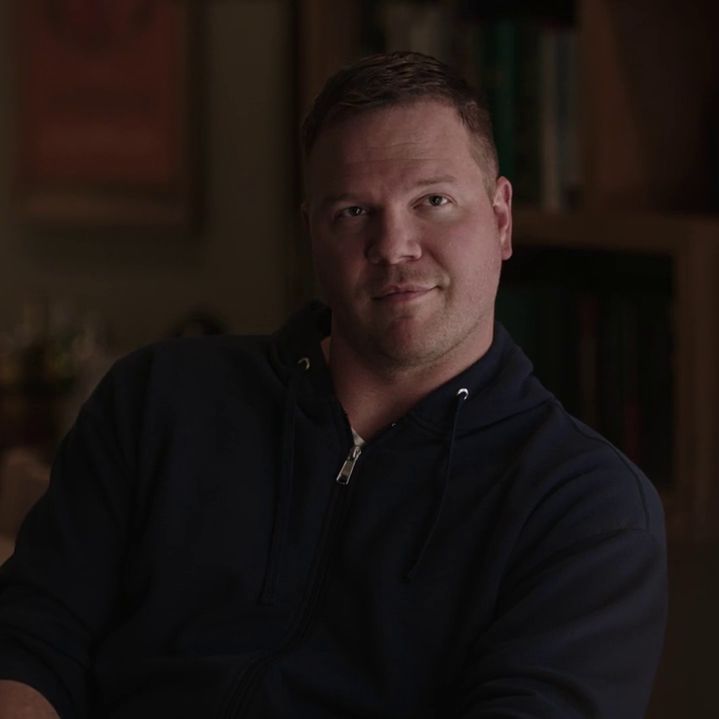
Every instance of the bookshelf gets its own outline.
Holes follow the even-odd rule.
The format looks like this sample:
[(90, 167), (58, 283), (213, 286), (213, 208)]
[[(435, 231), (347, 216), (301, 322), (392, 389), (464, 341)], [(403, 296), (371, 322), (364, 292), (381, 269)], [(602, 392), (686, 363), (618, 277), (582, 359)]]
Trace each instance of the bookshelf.
[[(515, 255), (505, 267), (498, 313), (514, 334), (521, 333), (522, 310), (552, 316), (552, 305), (568, 307), (565, 364), (554, 371), (574, 376), (574, 392), (555, 390), (562, 400), (636, 458), (656, 482), (665, 503), (671, 540), (693, 544), (719, 538), (719, 265), (719, 57), (711, 42), (719, 18), (719, 5), (708, 0), (680, 4), (663, 0), (557, 0), (540, 5), (520, 1), (420, 0), (297, 0), (295, 7), (298, 115), (303, 113), (327, 76), (341, 65), (373, 50), (405, 48), (431, 52), (458, 66), (476, 82), (510, 62), (514, 76), (527, 66), (536, 72), (529, 85), (515, 78), (510, 100), (489, 96), (490, 103), (515, 102), (494, 109), (495, 133), (509, 142), (532, 135), (537, 146), (509, 147), (518, 176), (529, 166), (533, 178), (508, 177), (523, 188), (514, 212)], [(295, 247), (294, 299), (313, 290), (307, 258)], [(516, 107), (533, 108), (538, 126), (503, 128), (500, 123), (512, 107), (517, 116)], [(614, 379), (623, 384), (630, 400), (615, 397), (615, 411), (605, 396)], [(510, 37), (514, 50), (503, 47), (487, 62), (481, 43), (506, 42)], [(571, 107), (570, 118), (557, 119), (557, 108), (546, 110), (547, 97)], [(569, 170), (560, 172), (558, 153), (570, 154)], [(521, 45), (538, 54), (536, 63), (522, 57)], [(507, 318), (502, 317), (503, 292), (511, 299)], [(557, 327), (546, 321), (547, 335), (557, 337)], [(548, 356), (537, 375), (558, 359)], [(561, 129), (553, 140), (546, 133), (558, 124)], [(561, 84), (545, 90), (548, 76)], [(532, 96), (532, 83), (541, 88)]]

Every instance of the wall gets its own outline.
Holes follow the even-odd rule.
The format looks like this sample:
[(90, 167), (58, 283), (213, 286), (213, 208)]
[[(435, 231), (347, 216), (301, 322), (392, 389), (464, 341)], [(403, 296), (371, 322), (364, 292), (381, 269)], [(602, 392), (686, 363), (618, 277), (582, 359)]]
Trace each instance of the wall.
[(655, 683), (652, 699), (646, 719), (675, 719), (712, 717), (717, 715), (714, 685), (716, 678), (716, 650), (719, 639), (719, 545), (713, 544), (698, 547), (670, 546), (669, 561), (669, 618), (664, 652)]
[(92, 235), (75, 232), (65, 236), (31, 235), (14, 225), (11, 204), (14, 67), (12, 59), (11, 2), (0, 2), (0, 333), (17, 324), (23, 302), (46, 299), (67, 302), (79, 312), (95, 309), (107, 322), (117, 346), (123, 350), (164, 335), (185, 311), (200, 304), (214, 310), (236, 331), (264, 331), (274, 328), (286, 313), (286, 246), (292, 224), (291, 165), (291, 94), (287, 90), (291, 60), (289, 0), (234, 0), (206, 3), (207, 20), (205, 105), (202, 109), (205, 126), (204, 146), (207, 205), (206, 221), (198, 237), (188, 238), (134, 234)]

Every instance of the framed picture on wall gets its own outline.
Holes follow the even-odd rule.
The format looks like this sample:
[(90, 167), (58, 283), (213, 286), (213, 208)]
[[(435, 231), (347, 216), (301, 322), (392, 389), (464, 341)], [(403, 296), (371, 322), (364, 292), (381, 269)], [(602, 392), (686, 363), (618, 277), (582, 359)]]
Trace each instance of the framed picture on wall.
[(15, 14), (18, 91), (17, 95), (15, 201), (21, 223), (55, 227), (76, 226), (154, 228), (192, 228), (198, 222), (200, 201), (199, 123), (200, 3), (176, 0), (17, 0)]

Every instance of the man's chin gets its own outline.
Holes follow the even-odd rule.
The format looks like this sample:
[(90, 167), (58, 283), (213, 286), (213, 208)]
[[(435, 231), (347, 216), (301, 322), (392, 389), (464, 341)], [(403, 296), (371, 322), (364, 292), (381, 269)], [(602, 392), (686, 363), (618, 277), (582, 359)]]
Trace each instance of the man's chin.
[(404, 331), (387, 332), (376, 338), (374, 345), (378, 358), (389, 367), (409, 369), (433, 363), (442, 353), (436, 341), (430, 341), (433, 336), (432, 334), (407, 332), (405, 327)]
[(409, 369), (431, 363), (442, 355), (442, 325), (431, 318), (414, 313), (400, 317), (388, 317), (385, 313), (380, 317), (367, 318), (358, 315), (351, 321), (343, 323), (344, 327), (351, 327), (351, 332), (343, 332), (356, 353), (365, 357), (366, 361), (377, 365), (378, 369)]

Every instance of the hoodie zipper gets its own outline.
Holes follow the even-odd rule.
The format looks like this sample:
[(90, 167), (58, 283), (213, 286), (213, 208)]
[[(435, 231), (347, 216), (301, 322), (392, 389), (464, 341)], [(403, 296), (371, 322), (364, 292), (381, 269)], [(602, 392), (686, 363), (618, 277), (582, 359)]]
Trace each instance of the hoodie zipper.
[(341, 529), (348, 502), (348, 493), (346, 489), (357, 462), (362, 452), (362, 447), (358, 444), (353, 444), (335, 479), (337, 487), (333, 490), (327, 515), (328, 519), (320, 542), (320, 546), (312, 572), (313, 577), (305, 595), (305, 604), (293, 629), (280, 647), (266, 655), (255, 659), (241, 675), (224, 706), (221, 716), (231, 719), (241, 717), (250, 707), (261, 678), (265, 671), (274, 660), (293, 649), (301, 643), (311, 628), (326, 582), (332, 551), (337, 545), (335, 538)]
[(346, 486), (349, 484), (351, 476), (357, 461), (362, 453), (362, 446), (354, 443), (338, 474), (335, 481), (342, 486)]

